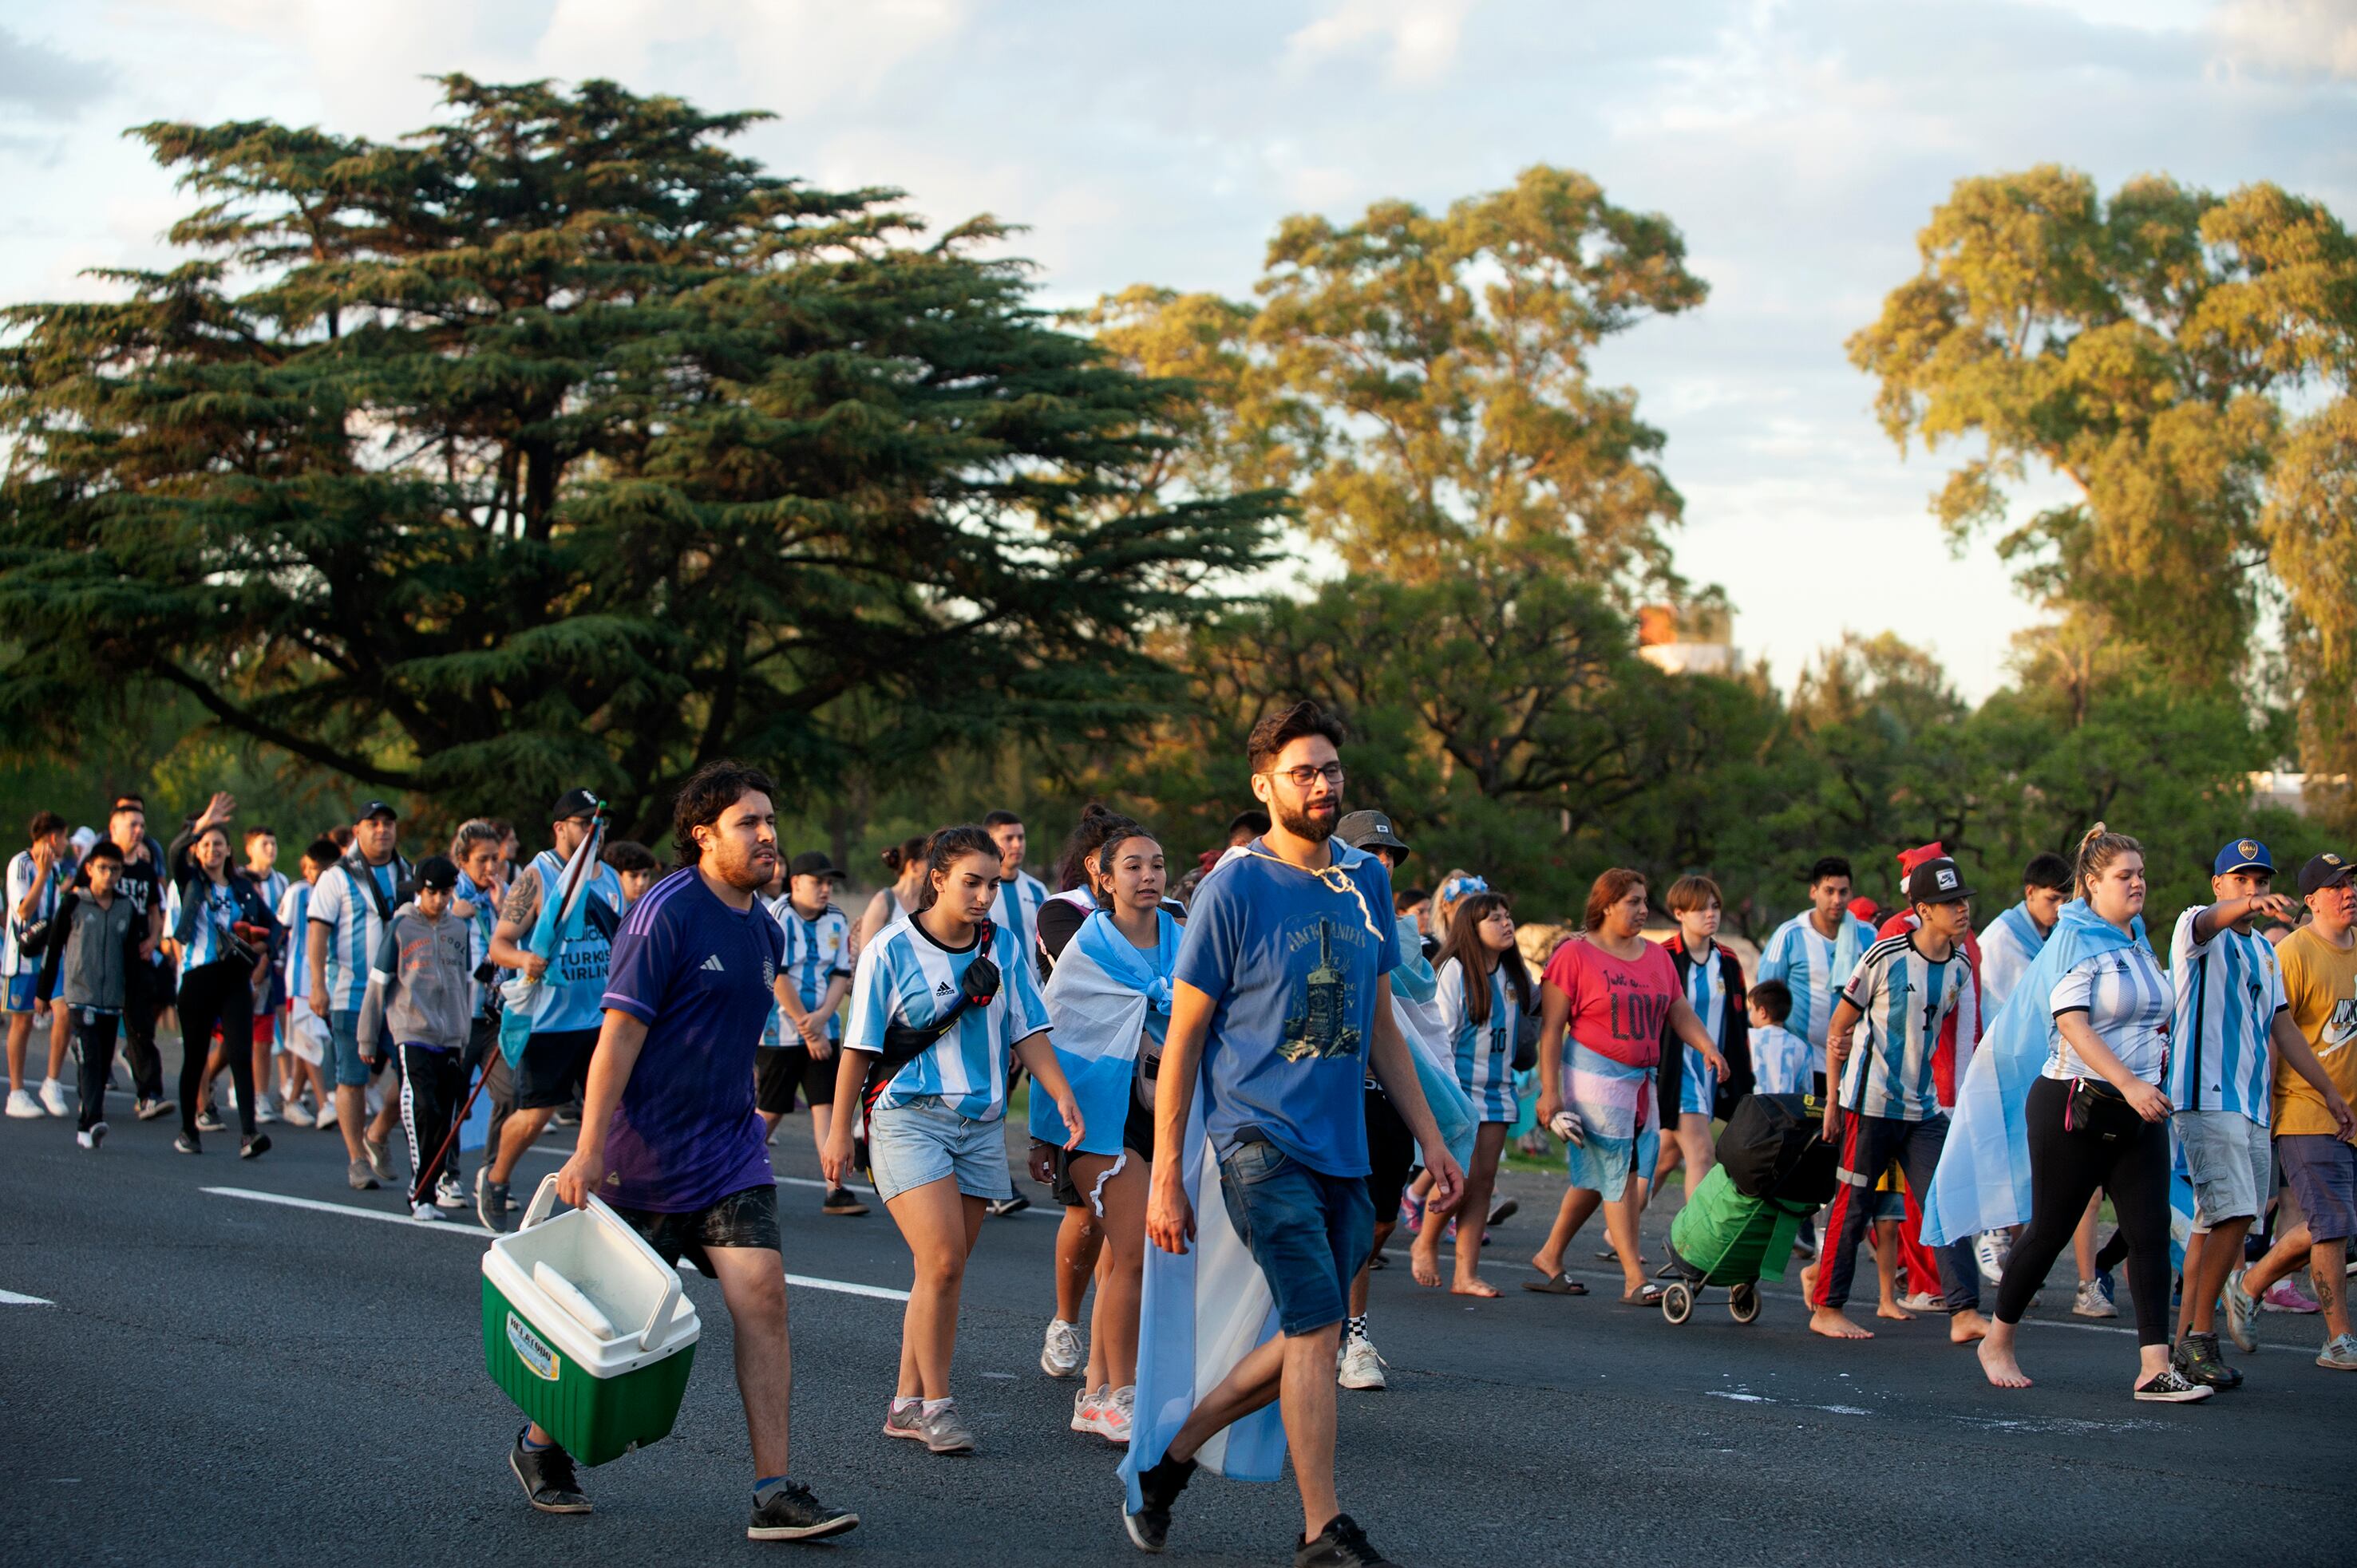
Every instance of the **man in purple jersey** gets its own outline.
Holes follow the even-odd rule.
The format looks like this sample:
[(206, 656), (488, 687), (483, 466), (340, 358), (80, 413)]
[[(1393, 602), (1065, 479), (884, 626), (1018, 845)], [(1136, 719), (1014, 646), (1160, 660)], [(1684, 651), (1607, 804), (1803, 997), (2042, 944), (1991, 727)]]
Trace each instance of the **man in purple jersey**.
[[(559, 1197), (578, 1207), (593, 1193), (607, 1202), (671, 1264), (684, 1254), (719, 1284), (734, 1324), (736, 1369), (757, 1473), (748, 1539), (813, 1541), (856, 1528), (857, 1515), (825, 1506), (788, 1476), (791, 1350), (774, 1180), (754, 1099), (754, 1054), (770, 1009), (784, 938), (754, 897), (775, 875), (778, 860), (771, 781), (745, 765), (719, 760), (698, 769), (681, 789), (674, 803), (674, 844), (681, 865), (631, 906), (613, 946), (598, 1038), (588, 1070), (577, 1149), (557, 1176)], [(548, 1512), (588, 1512), (569, 1455), (535, 1423), (521, 1433), (510, 1462), (533, 1507)]]

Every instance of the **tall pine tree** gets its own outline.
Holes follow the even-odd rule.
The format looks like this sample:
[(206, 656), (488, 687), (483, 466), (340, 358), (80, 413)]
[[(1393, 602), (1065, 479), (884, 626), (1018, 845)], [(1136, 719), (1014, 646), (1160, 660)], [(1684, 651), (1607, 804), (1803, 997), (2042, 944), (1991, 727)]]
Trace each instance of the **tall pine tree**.
[(957, 739), (1111, 722), (1160, 706), (1173, 693), (1146, 640), (1217, 604), (1209, 585), (1261, 560), (1277, 497), (1160, 491), (1175, 388), (1125, 371), (1033, 309), (1021, 264), (978, 253), (1006, 231), (980, 219), (925, 244), (892, 190), (816, 191), (724, 149), (758, 114), (716, 114), (603, 82), (493, 86), (449, 76), (442, 123), (389, 145), (264, 123), (146, 125), (135, 132), (204, 203), (171, 231), (190, 258), (167, 271), (118, 273), (119, 303), (18, 306), (0, 366), (0, 421), (13, 449), (0, 499), (0, 719), (85, 711), (93, 693), (159, 684), (191, 694), (215, 724), (379, 789), (528, 815), (566, 784), (609, 791), (625, 822), (653, 829), (677, 779), (713, 756), (744, 755), (813, 787), (853, 748), (873, 768)]

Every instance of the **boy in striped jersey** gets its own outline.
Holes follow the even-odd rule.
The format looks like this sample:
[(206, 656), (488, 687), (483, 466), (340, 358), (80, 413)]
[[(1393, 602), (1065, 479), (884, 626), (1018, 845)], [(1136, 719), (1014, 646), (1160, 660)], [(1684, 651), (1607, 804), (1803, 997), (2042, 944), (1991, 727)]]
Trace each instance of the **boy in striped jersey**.
[(12, 856), (6, 866), (6, 908), (0, 919), (0, 986), (5, 993), (0, 1006), (6, 1018), (5, 1051), (9, 1082), (6, 1115), (23, 1120), (67, 1113), (56, 1059), (41, 1084), (38, 1101), (24, 1088), (25, 1063), (34, 1021), (40, 955), (23, 950), (23, 938), (29, 931), (45, 927), (57, 911), (70, 854), (64, 819), (47, 810), (37, 812), (29, 822), (29, 848)]
[(983, 825), (1001, 854), (1000, 879), (990, 913), (993, 924), (1014, 934), (1017, 951), (1030, 955), (1037, 970), (1039, 911), (1050, 896), (1043, 882), (1022, 869), (1028, 840), (1025, 825), (1014, 812), (1001, 809), (986, 813)]
[[(1897, 1162), (1915, 1192), (1929, 1191), (1950, 1122), (1939, 1106), (1934, 1060), (1941, 1026), (1969, 984), (1969, 967), (1961, 941), (1970, 928), (1970, 893), (1953, 860), (1942, 857), (1917, 865), (1906, 882), (1916, 929), (1877, 942), (1863, 955), (1834, 1009), (1828, 1026), (1828, 1070), (1837, 1090), (1825, 1111), (1825, 1134), (1841, 1151), (1839, 1184), (1825, 1220), (1832, 1254), (1818, 1263), (1809, 1288), (1812, 1330), (1833, 1338), (1868, 1338), (1871, 1335), (1844, 1313), (1857, 1249), (1875, 1219), (1874, 1185), (1883, 1171)], [(1979, 1276), (1968, 1240), (1940, 1249), (1939, 1261), (1953, 1342), (1966, 1343), (1986, 1336), (1986, 1321), (1978, 1311)]]
[(2229, 1275), (2242, 1261), (2244, 1238), (2274, 1186), (2270, 1134), (2275, 1050), (2333, 1105), (2341, 1099), (2294, 1021), (2276, 950), (2253, 929), (2255, 916), (2296, 916), (2298, 905), (2271, 889), (2275, 868), (2266, 845), (2247, 836), (2223, 845), (2213, 862), (2213, 904), (2186, 910), (2176, 924), (2169, 953), (2176, 998), (2165, 1090), (2175, 1111), (2170, 1127), (2194, 1189), (2195, 1222), (2185, 1250), (2184, 1280), (2172, 1364), (2189, 1380), (2223, 1389), (2239, 1385), (2243, 1374), (2222, 1361), (2214, 1323), (2215, 1307)]
[[(791, 861), (786, 891), (765, 905), (784, 933), (784, 954), (775, 983), (779, 1027), (794, 1031), (781, 1047), (757, 1052), (760, 1113), (770, 1131), (793, 1106), (797, 1087), (809, 1106), (814, 1146), (823, 1155), (830, 1131), (836, 1069), (834, 1056), (842, 1036), (840, 1007), (850, 988), (849, 918), (831, 898), (837, 873), (824, 852), (808, 851)], [(864, 1216), (868, 1210), (846, 1187), (834, 1186), (822, 1198), (823, 1213), (845, 1217)]]
[(387, 1094), (375, 1118), (365, 1122), (365, 1090), (371, 1074), (359, 1049), (358, 1026), (372, 956), (395, 909), (405, 899), (413, 868), (397, 853), (398, 816), (392, 805), (372, 800), (362, 806), (352, 826), (352, 849), (315, 883), (308, 907), (308, 1006), (328, 1026), (339, 1124), (348, 1153), (348, 1184), (360, 1191), (396, 1179), (387, 1144), (395, 1124), (396, 1101)]
[(1764, 947), (1754, 980), (1776, 980), (1787, 985), (1792, 1004), (1787, 1026), (1811, 1043), (1816, 1090), (1822, 1094), (1826, 1072), (1827, 1026), (1844, 983), (1865, 951), (1875, 944), (1874, 931), (1847, 911), (1852, 887), (1852, 868), (1844, 856), (1824, 856), (1813, 865), (1807, 881), (1812, 908), (1778, 927)]

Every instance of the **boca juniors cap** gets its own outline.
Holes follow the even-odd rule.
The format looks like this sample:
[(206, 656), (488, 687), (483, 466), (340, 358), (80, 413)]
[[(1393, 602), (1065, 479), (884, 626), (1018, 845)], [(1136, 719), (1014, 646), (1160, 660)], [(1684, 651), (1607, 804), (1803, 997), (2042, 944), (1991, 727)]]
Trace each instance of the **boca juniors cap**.
[(1393, 849), (1404, 854), (1412, 853), (1406, 843), (1398, 836), (1392, 821), (1385, 812), (1375, 811), (1359, 811), (1346, 814), (1336, 826), (1335, 835), (1353, 848), (1370, 850), (1380, 847)]
[(2213, 863), (2213, 875), (2223, 875), (2245, 870), (2261, 870), (2272, 874), (2276, 870), (2267, 846), (2255, 839), (2246, 837), (2229, 843), (2220, 850)]
[(2335, 854), (2327, 852), (2313, 857), (2303, 867), (2299, 876), (2299, 888), (2303, 898), (2323, 889), (2346, 885), (2357, 872), (2357, 867)]
[(1909, 875), (1906, 890), (1910, 904), (1932, 905), (1964, 900), (1973, 896), (1953, 859), (1942, 857), (1922, 862)]

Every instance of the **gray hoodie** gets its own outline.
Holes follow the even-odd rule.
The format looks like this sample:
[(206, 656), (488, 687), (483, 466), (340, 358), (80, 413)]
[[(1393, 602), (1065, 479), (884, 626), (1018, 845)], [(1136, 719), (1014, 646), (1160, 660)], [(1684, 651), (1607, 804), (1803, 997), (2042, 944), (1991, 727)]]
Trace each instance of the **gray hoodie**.
[(385, 927), (372, 965), (358, 1023), (358, 1041), (362, 1056), (375, 1058), (380, 1040), (387, 1036), (396, 1045), (462, 1049), (468, 1045), (474, 1005), (474, 988), (469, 958), (468, 924), (451, 912), (429, 920), (413, 903), (404, 903)]
[(70, 894), (70, 905), (60, 914), (66, 924), (59, 967), (59, 993), (68, 1007), (117, 1013), (124, 1008), (126, 983), (135, 940), (145, 936), (147, 923), (119, 887), (104, 908), (86, 888)]

